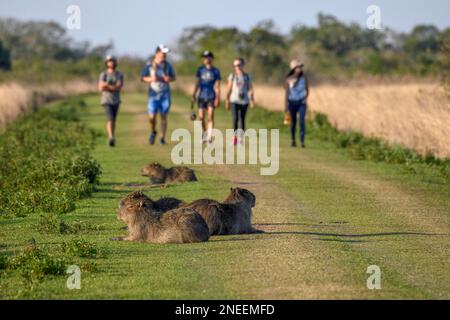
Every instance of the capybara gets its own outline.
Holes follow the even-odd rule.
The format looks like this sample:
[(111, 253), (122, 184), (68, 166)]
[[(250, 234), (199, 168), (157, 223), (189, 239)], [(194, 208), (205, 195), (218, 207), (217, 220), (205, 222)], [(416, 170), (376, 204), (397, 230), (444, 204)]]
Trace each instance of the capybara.
[(193, 170), (187, 167), (172, 167), (168, 169), (165, 168), (157, 162), (155, 162), (144, 166), (141, 170), (141, 176), (149, 176), (151, 184), (166, 184), (180, 182), (187, 182), (198, 181), (196, 176)]
[(234, 234), (257, 233), (263, 232), (252, 227), (251, 221), (252, 215), (252, 209), (255, 205), (256, 198), (254, 194), (246, 189), (236, 188), (231, 188), (229, 196), (221, 203), (217, 201), (209, 199), (203, 199), (197, 200), (184, 206), (186, 208), (194, 209), (196, 211), (203, 217), (208, 226), (211, 235), (227, 235)]
[(113, 240), (121, 240), (145, 242), (160, 243), (190, 243), (207, 241), (209, 238), (209, 229), (203, 218), (194, 209), (186, 208), (177, 208), (164, 212), (148, 197), (141, 192), (133, 192), (120, 201), (117, 217), (128, 225), (129, 236), (117, 238)]

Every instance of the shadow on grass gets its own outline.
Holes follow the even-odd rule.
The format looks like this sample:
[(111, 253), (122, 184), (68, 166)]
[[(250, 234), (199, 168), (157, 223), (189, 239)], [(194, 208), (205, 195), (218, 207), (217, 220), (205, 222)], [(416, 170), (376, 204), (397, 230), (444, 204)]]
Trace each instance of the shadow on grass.
[(271, 232), (264, 232), (267, 234), (281, 234), (304, 235), (319, 236), (340, 237), (357, 238), (372, 237), (395, 236), (450, 236), (450, 234), (440, 234), (430, 233), (408, 232), (389, 232), (379, 233), (357, 234), (343, 234), (331, 233), (309, 232)]

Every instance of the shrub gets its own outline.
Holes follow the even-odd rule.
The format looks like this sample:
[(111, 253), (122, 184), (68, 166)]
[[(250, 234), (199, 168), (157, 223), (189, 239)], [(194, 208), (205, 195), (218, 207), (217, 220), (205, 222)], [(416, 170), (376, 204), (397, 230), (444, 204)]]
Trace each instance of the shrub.
[(95, 244), (83, 239), (79, 238), (80, 239), (75, 239), (62, 243), (61, 247), (63, 252), (70, 256), (74, 256), (84, 258), (96, 258), (100, 255), (100, 251)]
[(17, 254), (10, 257), (7, 262), (7, 268), (13, 270), (20, 270), (21, 274), (27, 279), (41, 279), (46, 275), (63, 275), (65, 272), (67, 263), (64, 258), (49, 253), (40, 248), (36, 245), (28, 245)]
[(98, 231), (104, 228), (102, 225), (97, 225), (91, 224), (81, 221), (76, 221), (69, 223), (65, 222), (59, 218), (58, 214), (51, 213), (41, 215), (36, 225), (37, 231), (42, 234), (76, 234), (80, 232), (87, 231)]
[(42, 108), (37, 112), (21, 119), (10, 126), (0, 137), (0, 201), (1, 205), (0, 214), (7, 216), (24, 216), (36, 211), (60, 213), (71, 212), (75, 207), (75, 200), (90, 195), (98, 183), (101, 172), (100, 166), (96, 160), (92, 158), (91, 153), (95, 139), (95, 132), (89, 129), (80, 121), (77, 111), (85, 102), (74, 102), (70, 103), (64, 102), (53, 108)]

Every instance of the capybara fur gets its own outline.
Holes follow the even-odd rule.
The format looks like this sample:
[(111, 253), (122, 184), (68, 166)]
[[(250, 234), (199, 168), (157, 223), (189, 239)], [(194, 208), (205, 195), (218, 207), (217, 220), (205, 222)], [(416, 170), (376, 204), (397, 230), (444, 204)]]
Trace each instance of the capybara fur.
[(172, 167), (168, 169), (165, 168), (157, 162), (155, 162), (144, 166), (141, 170), (141, 176), (149, 176), (151, 184), (166, 184), (180, 182), (187, 182), (198, 181), (193, 170), (187, 167)]
[(117, 217), (128, 225), (129, 236), (116, 238), (116, 240), (121, 240), (156, 243), (190, 243), (207, 241), (209, 238), (209, 230), (207, 225), (201, 216), (193, 209), (180, 207), (164, 212), (161, 209), (157, 204), (141, 192), (133, 192), (120, 201)]
[(230, 193), (225, 201), (221, 203), (217, 201), (209, 199), (203, 199), (197, 200), (183, 207), (193, 209), (196, 211), (203, 217), (209, 228), (210, 235), (226, 235), (252, 233), (260, 233), (261, 231), (253, 228), (251, 223), (252, 215), (252, 209), (255, 205), (256, 198), (254, 194), (246, 189), (236, 188), (231, 188)]

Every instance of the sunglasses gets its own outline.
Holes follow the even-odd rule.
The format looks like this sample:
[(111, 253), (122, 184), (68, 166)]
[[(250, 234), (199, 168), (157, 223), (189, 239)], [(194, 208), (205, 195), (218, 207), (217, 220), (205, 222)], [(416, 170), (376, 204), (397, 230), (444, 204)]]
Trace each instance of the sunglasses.
[(239, 64), (235, 64), (234, 67), (241, 67), (243, 65)]

